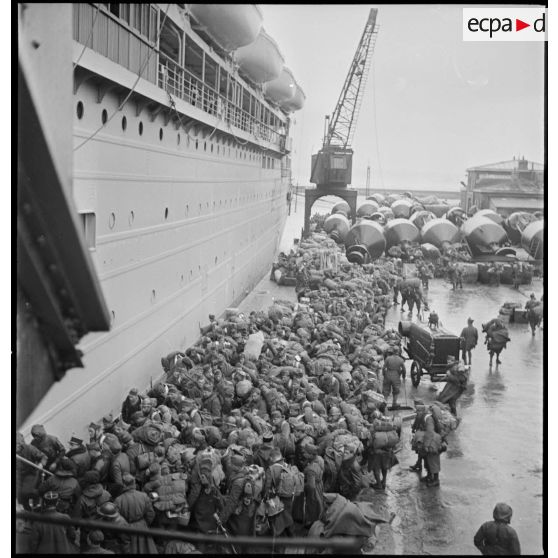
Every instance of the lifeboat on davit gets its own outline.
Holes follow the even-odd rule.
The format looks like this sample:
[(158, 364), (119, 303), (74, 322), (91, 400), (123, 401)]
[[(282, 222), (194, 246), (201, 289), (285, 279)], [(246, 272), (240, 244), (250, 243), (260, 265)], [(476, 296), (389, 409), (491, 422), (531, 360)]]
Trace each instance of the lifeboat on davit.
[(331, 211), (331, 215), (337, 214), (340, 213), (344, 215), (345, 217), (350, 218), (351, 216), (351, 211), (350, 207), (348, 203), (344, 201), (343, 201), (334, 205)]
[(384, 226), (384, 230), (388, 251), (392, 246), (396, 246), (402, 243), (418, 242), (420, 232), (417, 227), (407, 219), (400, 218), (391, 220)]
[(303, 108), (306, 99), (306, 95), (300, 86), (295, 82), (295, 92), (292, 98), (286, 101), (281, 103), (280, 106), (285, 112), (294, 112)]
[(541, 260), (544, 256), (544, 220), (537, 220), (529, 224), (522, 232), (521, 243), (523, 247), (534, 259)]
[(459, 230), (457, 226), (447, 219), (441, 218), (436, 218), (426, 223), (421, 231), (421, 238), (423, 243), (428, 243), (436, 246), (439, 250), (443, 250), (453, 243), (459, 241)]
[(349, 231), (351, 225), (347, 217), (340, 213), (329, 215), (325, 220), (323, 226), (325, 231), (335, 242), (339, 244), (343, 243)]
[(283, 57), (275, 41), (262, 28), (255, 41), (248, 45), (237, 49), (235, 53), (235, 58), (241, 72), (254, 82), (260, 84), (274, 80), (280, 76), (285, 62)]
[[(462, 224), (461, 231), (474, 256), (475, 255), (498, 254), (500, 251), (500, 246), (508, 240), (507, 235), (503, 227), (488, 217), (477, 213)], [(503, 249), (508, 253), (510, 253), (510, 249)]]
[(345, 239), (346, 255), (349, 261), (354, 263), (365, 264), (367, 256), (372, 260), (376, 260), (384, 253), (386, 246), (386, 241), (383, 229), (381, 225), (373, 221), (363, 220), (351, 227)]
[(259, 8), (253, 4), (188, 4), (189, 10), (198, 23), (202, 26), (204, 31), (220, 46), (226, 51), (230, 52), (254, 42), (262, 29), (263, 17)]
[(278, 104), (289, 101), (295, 94), (296, 83), (293, 74), (288, 68), (284, 67), (278, 77), (264, 84), (263, 88), (264, 96), (273, 103)]

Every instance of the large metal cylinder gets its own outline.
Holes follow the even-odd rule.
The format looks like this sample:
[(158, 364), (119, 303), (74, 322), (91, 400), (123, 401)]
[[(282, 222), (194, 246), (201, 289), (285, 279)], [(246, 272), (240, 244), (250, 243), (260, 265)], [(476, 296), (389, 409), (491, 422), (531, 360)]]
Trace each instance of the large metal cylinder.
[(423, 243), (428, 243), (432, 244), (442, 251), (446, 245), (459, 241), (459, 230), (456, 225), (446, 219), (439, 218), (428, 221), (421, 230), (421, 238)]
[(460, 207), (451, 207), (447, 212), (444, 217), (458, 227), (460, 227), (467, 218), (466, 212)]
[(326, 233), (328, 233), (330, 237), (338, 243), (343, 243), (351, 226), (349, 220), (341, 212), (336, 214), (333, 214), (327, 217), (324, 222), (323, 227)]
[(391, 204), (391, 208), (393, 212), (395, 218), (403, 218), (407, 219), (410, 217), (412, 208), (415, 204), (413, 201), (408, 198), (402, 198), (397, 200), (396, 200)]
[(383, 194), (379, 193), (375, 193), (365, 199), (370, 200), (376, 201), (376, 203), (380, 206), (384, 204), (385, 202), (385, 197)]
[(343, 214), (345, 217), (350, 218), (351, 216), (351, 209), (348, 203), (344, 201), (343, 201), (334, 205), (331, 211), (332, 216), (333, 215), (339, 213)]
[(417, 242), (420, 234), (418, 228), (412, 223), (408, 219), (393, 219), (388, 222), (384, 228), (384, 232), (386, 241), (388, 251), (392, 246), (396, 246), (404, 242)]
[(444, 216), (450, 208), (449, 204), (443, 203), (439, 203), (437, 204), (424, 204), (424, 209), (428, 211), (431, 211), (436, 217), (440, 218)]
[(482, 209), (477, 212), (476, 212), (475, 216), (483, 216), (488, 218), (492, 220), (496, 223), (502, 226), (504, 222), (504, 218), (492, 209)]
[(544, 258), (544, 220), (538, 220), (531, 223), (522, 231), (521, 244), (523, 247), (533, 258), (539, 260)]
[(461, 231), (471, 250), (474, 255), (490, 254), (494, 254), (499, 247), (501, 245), (508, 240), (508, 238), (504, 228), (488, 217), (480, 215), (478, 213), (464, 222), (461, 228)]
[(420, 230), (424, 227), (426, 223), (436, 218), (432, 212), (424, 210), (420, 210), (412, 214), (409, 220)]
[(536, 220), (536, 217), (531, 213), (521, 211), (513, 213), (506, 218), (503, 224), (504, 228), (506, 231), (510, 240), (514, 244), (519, 244), (521, 241), (522, 231), (532, 222)]
[(408, 199), (401, 196), (403, 195), (391, 193), (386, 195), (386, 197), (385, 202), (390, 206), (396, 201), (403, 199)]
[(383, 212), (378, 211), (368, 216), (366, 216), (365, 219), (377, 222), (378, 223), (382, 226), (386, 226), (387, 220)]
[(345, 239), (346, 254), (349, 261), (364, 264), (367, 254), (371, 260), (375, 260), (380, 257), (384, 253), (386, 246), (386, 241), (382, 226), (373, 221), (363, 220), (351, 227)]
[(379, 207), (378, 211), (383, 214), (387, 222), (393, 219), (394, 219), (393, 211), (392, 211), (390, 207), (384, 206), (380, 206), (382, 207)]
[(363, 202), (358, 206), (357, 211), (357, 217), (362, 217), (369, 216), (378, 211), (379, 207), (379, 204), (372, 200), (368, 200)]

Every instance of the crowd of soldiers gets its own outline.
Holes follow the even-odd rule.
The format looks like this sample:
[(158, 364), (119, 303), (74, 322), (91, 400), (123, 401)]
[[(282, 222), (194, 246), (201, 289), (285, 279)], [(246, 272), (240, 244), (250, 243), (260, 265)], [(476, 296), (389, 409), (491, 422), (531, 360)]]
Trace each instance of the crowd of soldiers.
[[(73, 435), (67, 447), (40, 425), (32, 426), (30, 444), (18, 433), (16, 489), (18, 504), (27, 510), (126, 525), (215, 534), (286, 537), (301, 533), (325, 537), (344, 534), (340, 515), (349, 514), (353, 534), (361, 537), (363, 546), (373, 547), (375, 526), (388, 520), (365, 510), (357, 498), (363, 489), (385, 490), (389, 469), (396, 463), (402, 428), (401, 418), (386, 415), (387, 399), (391, 394), (394, 409), (405, 372), (400, 333), (385, 327), (385, 317), (403, 277), (399, 260), (387, 257), (365, 266), (344, 262), (335, 269), (322, 269), (323, 249), (337, 250), (334, 243), (317, 234), (285, 258), (297, 267), (296, 301), (278, 300), (266, 311), (253, 311), (246, 315), (229, 308), (220, 320), (212, 316), (194, 347), (162, 357), (163, 379), (147, 390), (131, 389), (123, 402), (119, 416), (108, 415), (88, 427), (88, 441)], [(17, 542), (21, 551), (40, 553), (174, 553), (215, 552), (209, 544), (195, 545), (178, 540), (83, 528), (79, 531), (61, 525), (20, 522)], [(447, 449), (447, 434), (457, 426), (454, 403), (466, 384), (466, 371), (461, 363), (450, 363), (447, 391), (431, 407), (415, 400), (417, 411), (412, 446), (418, 458), (412, 469), (421, 473), (424, 462), (426, 487), (439, 486), (440, 454)]]

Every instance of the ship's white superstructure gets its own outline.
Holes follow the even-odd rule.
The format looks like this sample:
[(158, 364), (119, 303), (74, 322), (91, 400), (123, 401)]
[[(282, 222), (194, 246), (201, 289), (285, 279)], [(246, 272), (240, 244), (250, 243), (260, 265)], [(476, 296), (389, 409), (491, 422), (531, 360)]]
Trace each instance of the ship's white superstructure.
[(194, 343), (209, 313), (218, 314), (245, 296), (270, 268), (285, 224), (290, 176), (288, 114), (264, 98), (261, 87), (239, 74), (232, 55), (220, 50), (182, 5), (98, 4), (74, 4), (74, 144), (73, 195), (112, 320), (110, 332), (86, 335), (80, 343), (85, 368), (71, 370), (54, 385), (24, 426), (24, 432), (35, 422), (58, 434), (84, 433), (88, 423), (109, 410), (118, 413), (120, 403), (132, 385), (142, 389), (161, 375), (160, 357)]

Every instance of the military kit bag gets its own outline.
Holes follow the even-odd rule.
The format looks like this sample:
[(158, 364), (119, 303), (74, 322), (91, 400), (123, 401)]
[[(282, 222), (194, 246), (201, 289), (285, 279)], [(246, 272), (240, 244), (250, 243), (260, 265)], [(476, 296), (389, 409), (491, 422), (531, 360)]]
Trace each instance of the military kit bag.
[(374, 433), (373, 442), (373, 449), (390, 449), (394, 447), (399, 442), (399, 438), (394, 430), (390, 430), (392, 431), (382, 432), (382, 431)]
[(304, 490), (304, 475), (295, 465), (283, 464), (275, 465), (280, 467), (280, 472), (278, 484), (275, 488), (276, 493), (279, 497), (292, 498), (301, 494)]

